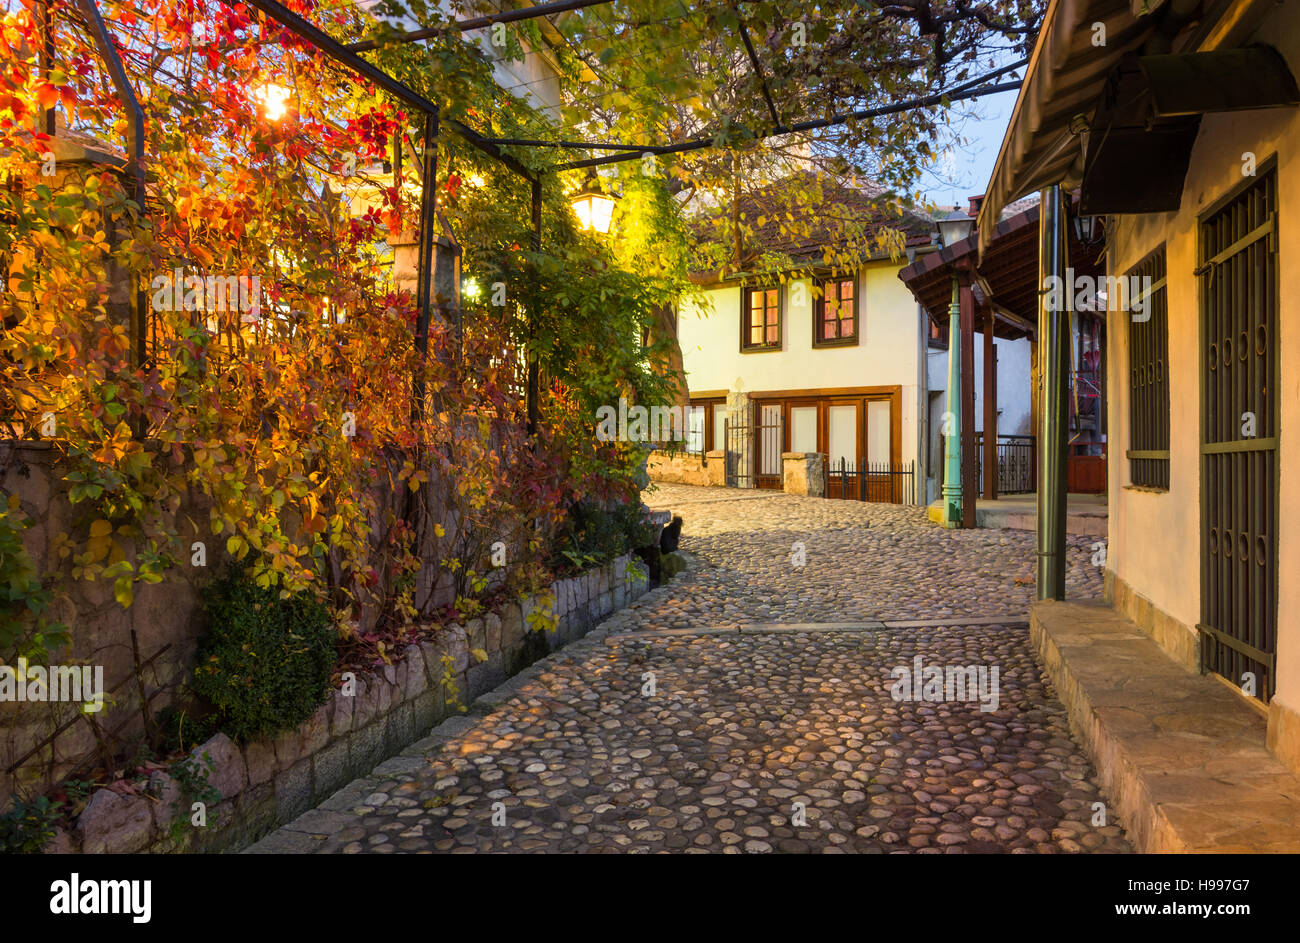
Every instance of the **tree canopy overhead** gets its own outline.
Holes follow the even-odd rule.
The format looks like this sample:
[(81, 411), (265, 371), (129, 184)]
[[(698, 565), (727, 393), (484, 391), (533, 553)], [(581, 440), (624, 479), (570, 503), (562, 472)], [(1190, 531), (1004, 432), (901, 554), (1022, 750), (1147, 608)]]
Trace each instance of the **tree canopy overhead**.
[[(929, 98), (1003, 70), (1027, 56), (1046, 5), (1040, 0), (969, 2), (831, 0), (812, 4), (790, 0), (617, 0), (510, 27), (532, 46), (553, 54), (563, 73), (561, 121), (552, 140), (580, 140), (642, 148), (672, 146), (708, 139), (714, 145), (622, 166), (621, 174), (662, 173), (687, 212), (732, 217), (714, 244), (734, 249), (736, 269), (756, 232), (735, 210), (744, 198), (799, 170), (807, 198), (823, 199), (825, 187), (862, 189), (881, 202), (918, 202), (917, 178), (961, 139), (952, 119), (961, 109), (945, 99), (872, 119), (856, 119), (813, 131), (789, 131), (803, 124)], [(465, 16), (497, 8), (494, 0), (464, 4)], [(573, 160), (576, 152), (564, 149), (547, 156), (558, 163)], [(539, 83), (531, 80), (509, 90), (521, 94)], [(576, 156), (609, 157), (607, 149)], [(1001, 79), (1014, 80), (1018, 73), (1002, 71)]]

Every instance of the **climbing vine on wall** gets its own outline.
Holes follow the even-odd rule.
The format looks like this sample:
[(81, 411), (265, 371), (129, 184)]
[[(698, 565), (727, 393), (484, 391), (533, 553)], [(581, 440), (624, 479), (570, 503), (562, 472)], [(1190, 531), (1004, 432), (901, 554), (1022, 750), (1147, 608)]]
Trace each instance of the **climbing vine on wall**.
[[(511, 543), (511, 579), (537, 584), (544, 574), (542, 545), (577, 495), (632, 499), (639, 452), (625, 445), (593, 442), (593, 407), (626, 394), (648, 403), (665, 394), (640, 339), (656, 310), (682, 290), (683, 270), (640, 273), (621, 264), (617, 249), (577, 232), (558, 182), (546, 184), (544, 252), (530, 251), (527, 185), (447, 134), (439, 141), (441, 225), (462, 243), (467, 275), (507, 286), (505, 303), (467, 299), (463, 347), (440, 319), (431, 327), (426, 356), (413, 341), (418, 305), (394, 273), (393, 245), (411, 237), (418, 215), (421, 119), (240, 3), (178, 1), (101, 3), (144, 111), (149, 178), (143, 206), (131, 197), (121, 157), (127, 118), (88, 34), (72, 17), (56, 20), (56, 61), (47, 73), (39, 63), (40, 36), (31, 0), (5, 0), (0, 49), (0, 249), (8, 289), (0, 298), (0, 421), (8, 438), (53, 442), (75, 517), (54, 554), (71, 579), (111, 582), (119, 604), (130, 607), (139, 582), (157, 582), (204, 545), (211, 566), (224, 555), (242, 561), (259, 586), (328, 596), (345, 637), (363, 603), (377, 601), (396, 622), (424, 617), (415, 578), (422, 528), (442, 542), (438, 565), (464, 588), (480, 585), (492, 543)], [(538, 132), (546, 120), (496, 87), (482, 52), (460, 41), (440, 40), (413, 59), (383, 63), (436, 102), (494, 132)], [(524, 350), (538, 357), (543, 377), (542, 427), (529, 437), (521, 398)], [(39, 610), (48, 589), (14, 563), (20, 603)], [(131, 295), (139, 289), (148, 297), (147, 347), (133, 342)], [(319, 13), (337, 36), (362, 35), (363, 13)], [(69, 143), (109, 154), (109, 159), (66, 160)], [(61, 129), (51, 138), (40, 119), (52, 107)], [(309, 0), (288, 4), (305, 15), (319, 12)]]

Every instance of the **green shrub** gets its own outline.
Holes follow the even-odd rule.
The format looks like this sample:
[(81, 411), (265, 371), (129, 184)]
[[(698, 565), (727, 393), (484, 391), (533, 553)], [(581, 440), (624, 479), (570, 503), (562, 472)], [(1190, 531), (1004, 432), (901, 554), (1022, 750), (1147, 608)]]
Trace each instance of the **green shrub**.
[(336, 660), (336, 637), (323, 604), (304, 592), (281, 599), (278, 590), (259, 587), (240, 568), (233, 568), (204, 588), (203, 603), (209, 617), (209, 631), (199, 644), (193, 691), (214, 707), (216, 726), (233, 738), (244, 740), (268, 737), (304, 722), (328, 696), (332, 670)]
[(576, 569), (602, 564), (630, 550), (653, 543), (653, 530), (645, 521), (639, 500), (616, 504), (608, 511), (597, 501), (579, 500), (572, 508), (565, 536), (558, 553)]
[(9, 811), (0, 815), (0, 853), (37, 853), (55, 833), (55, 823), (58, 813), (58, 803), (52, 803), (46, 796), (40, 796), (31, 802), (24, 802), (18, 795), (12, 795), (13, 806)]

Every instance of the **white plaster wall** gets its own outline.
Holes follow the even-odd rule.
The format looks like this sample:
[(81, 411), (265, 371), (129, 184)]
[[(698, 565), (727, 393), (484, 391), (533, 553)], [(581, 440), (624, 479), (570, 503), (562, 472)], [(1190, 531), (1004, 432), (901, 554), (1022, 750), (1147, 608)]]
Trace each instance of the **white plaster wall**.
[(887, 261), (867, 264), (858, 272), (857, 285), (862, 334), (859, 345), (852, 347), (813, 349), (812, 342), (813, 293), (808, 279), (783, 285), (782, 350), (769, 352), (740, 353), (740, 287), (709, 289), (705, 306), (686, 303), (679, 314), (679, 336), (689, 388), (693, 392), (735, 389), (738, 379), (747, 392), (901, 385), (901, 460), (906, 463), (918, 458), (920, 388), (924, 380), (918, 341), (918, 310), (915, 300), (897, 276), (900, 265)]
[[(1280, 577), (1277, 697), (1293, 710), (1300, 709), (1300, 555), (1300, 490), (1292, 473), (1300, 466), (1300, 232), (1300, 111), (1292, 108), (1206, 115), (1203, 119), (1184, 186), (1182, 205), (1176, 213), (1119, 217), (1112, 241), (1110, 273), (1122, 273), (1165, 240), (1167, 247), (1171, 442), (1170, 489), (1162, 494), (1131, 488), (1125, 450), (1129, 448), (1127, 324), (1122, 313), (1112, 313), (1108, 324), (1111, 456), (1109, 467), (1109, 542), (1107, 564), (1138, 593), (1191, 628), (1200, 618), (1199, 308), (1197, 279), (1191, 274), (1197, 259), (1197, 216), (1242, 181), (1242, 152), (1252, 151), (1260, 164), (1275, 154), (1278, 159), (1279, 284), (1280, 426)], [(1300, 11), (1293, 5), (1276, 10), (1255, 37), (1278, 48), (1295, 74), (1300, 74)]]
[[(995, 337), (997, 356), (997, 405), (1000, 412), (997, 429), (998, 435), (1032, 435), (1030, 401), (1030, 342), (1026, 339), (1011, 340)], [(975, 334), (975, 428), (982, 431), (984, 426), (984, 343), (982, 334)], [(942, 387), (946, 388), (946, 359), (945, 355)]]

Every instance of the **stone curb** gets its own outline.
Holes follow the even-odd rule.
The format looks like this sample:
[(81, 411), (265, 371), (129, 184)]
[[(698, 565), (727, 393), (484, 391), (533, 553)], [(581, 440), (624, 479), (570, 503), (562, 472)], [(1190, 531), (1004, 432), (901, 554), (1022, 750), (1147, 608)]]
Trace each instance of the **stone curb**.
[(1028, 627), (1028, 616), (963, 618), (956, 620), (872, 621), (810, 623), (755, 623), (738, 626), (704, 626), (699, 628), (650, 630), (606, 635), (604, 639), (606, 644), (630, 640), (666, 637), (772, 634), (785, 633), (878, 631), (917, 628), (956, 628), (970, 626), (999, 625), (1009, 628)]

